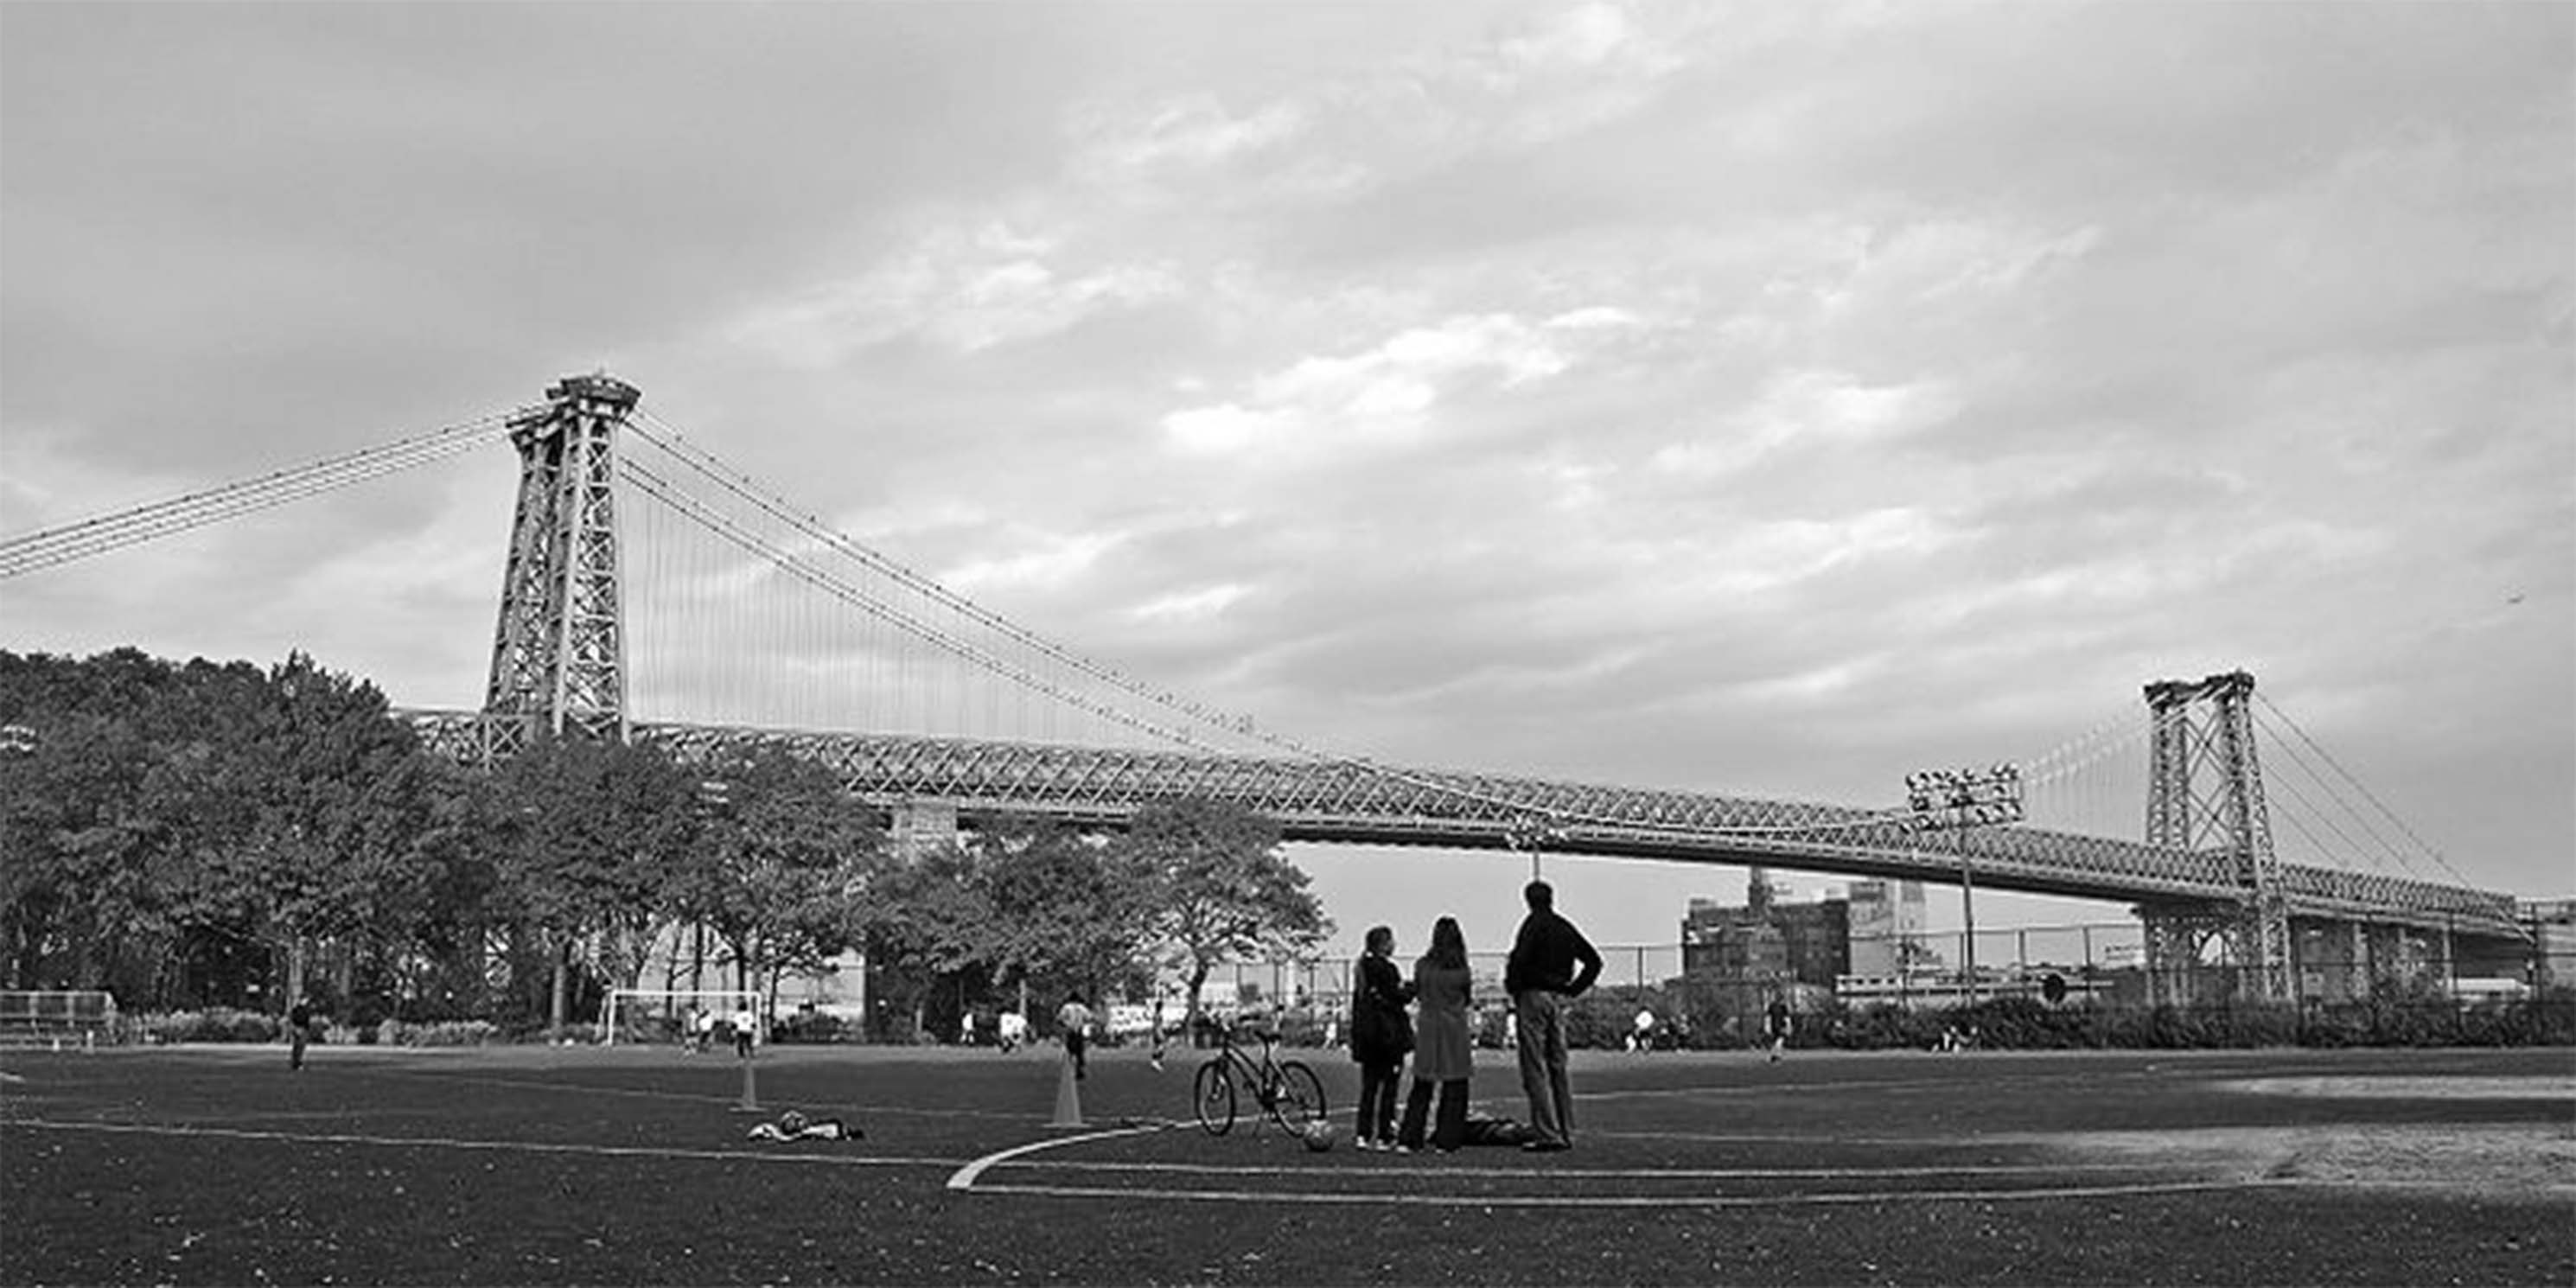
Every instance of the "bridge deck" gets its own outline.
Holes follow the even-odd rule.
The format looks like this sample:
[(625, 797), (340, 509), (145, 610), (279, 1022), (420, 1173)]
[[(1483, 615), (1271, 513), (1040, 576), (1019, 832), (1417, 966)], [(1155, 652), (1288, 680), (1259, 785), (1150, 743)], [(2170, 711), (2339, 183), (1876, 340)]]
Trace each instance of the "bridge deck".
[[(1198, 796), (1232, 801), (1278, 820), (1289, 840), (1503, 850), (1522, 844), (1542, 825), (1550, 853), (1782, 868), (1845, 875), (1952, 882), (1966, 863), (1978, 885), (1994, 889), (2166, 906), (2203, 903), (2214, 913), (2244, 906), (2252, 883), (2223, 852), (2169, 850), (2134, 841), (2020, 826), (1928, 835), (1912, 828), (1901, 811), (1322, 761), (1024, 743), (643, 723), (633, 733), (692, 757), (752, 745), (776, 745), (834, 767), (854, 793), (877, 803), (951, 805), (962, 815), (1013, 813), (1116, 828), (1146, 804)], [(2493, 934), (2514, 929), (2510, 895), (2374, 874), (2284, 863), (2280, 878), (2292, 916), (2402, 924)], [(508, 738), (479, 712), (407, 712), (429, 745), (463, 758), (480, 758)]]

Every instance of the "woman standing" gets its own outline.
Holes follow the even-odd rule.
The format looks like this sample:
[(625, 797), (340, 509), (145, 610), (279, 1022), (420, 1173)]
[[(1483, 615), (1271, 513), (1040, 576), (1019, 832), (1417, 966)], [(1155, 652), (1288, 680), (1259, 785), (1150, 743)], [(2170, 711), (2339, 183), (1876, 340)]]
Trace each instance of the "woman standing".
[(1361, 1088), (1354, 1133), (1360, 1150), (1395, 1149), (1394, 1126), (1396, 1090), (1405, 1057), (1413, 1044), (1413, 1033), (1405, 1009), (1411, 990), (1390, 958), (1396, 943), (1391, 927), (1380, 925), (1366, 932), (1364, 954), (1355, 966), (1351, 1023), (1351, 1053), (1361, 1072)]
[(1442, 916), (1433, 927), (1429, 949), (1416, 964), (1413, 985), (1420, 1002), (1420, 1046), (1414, 1064), (1414, 1079), (1403, 1114), (1398, 1150), (1421, 1149), (1425, 1124), (1435, 1083), (1438, 1089), (1437, 1125), (1432, 1140), (1439, 1153), (1457, 1150), (1463, 1139), (1473, 1062), (1468, 1019), (1471, 1007), (1471, 974), (1462, 932), (1455, 918)]

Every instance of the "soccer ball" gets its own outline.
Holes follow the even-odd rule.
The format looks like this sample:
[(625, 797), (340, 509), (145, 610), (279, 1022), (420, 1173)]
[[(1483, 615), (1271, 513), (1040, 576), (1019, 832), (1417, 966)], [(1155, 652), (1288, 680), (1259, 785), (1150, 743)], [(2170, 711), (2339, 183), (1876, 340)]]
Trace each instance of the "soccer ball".
[(1335, 1129), (1329, 1121), (1317, 1120), (1308, 1124), (1303, 1133), (1303, 1139), (1308, 1150), (1316, 1152), (1326, 1152), (1333, 1148), (1336, 1137)]

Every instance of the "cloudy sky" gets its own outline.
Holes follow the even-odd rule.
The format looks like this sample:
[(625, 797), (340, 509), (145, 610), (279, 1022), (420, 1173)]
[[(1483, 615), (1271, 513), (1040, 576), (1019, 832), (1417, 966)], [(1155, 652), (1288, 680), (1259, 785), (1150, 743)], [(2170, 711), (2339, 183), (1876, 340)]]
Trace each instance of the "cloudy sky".
[[(0, 5), (0, 529), (12, 535), (529, 402), (558, 374), (607, 366), (675, 426), (870, 544), (1056, 639), (1325, 746), (1416, 763), (1867, 805), (1915, 768), (2037, 754), (2138, 706), (2141, 683), (2241, 668), (2466, 880), (2531, 896), (2576, 892), (2576, 8), (2564, 4), (1675, 4)], [(471, 705), (482, 683), (515, 462), (499, 447), (454, 467), (0, 585), (0, 647), (275, 658), (298, 646), (414, 705)], [(1510, 858), (1300, 849), (1345, 931), (1459, 911), (1479, 948), (1508, 936), (1519, 872)], [(1597, 862), (1559, 865), (1566, 906), (1604, 942), (1669, 942), (1684, 897), (1741, 895), (1741, 872)]]

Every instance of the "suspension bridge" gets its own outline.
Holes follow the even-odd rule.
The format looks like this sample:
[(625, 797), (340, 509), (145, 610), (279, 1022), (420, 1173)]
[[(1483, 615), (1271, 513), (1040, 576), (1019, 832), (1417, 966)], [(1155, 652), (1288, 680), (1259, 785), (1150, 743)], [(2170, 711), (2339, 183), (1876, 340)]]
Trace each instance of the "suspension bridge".
[[(2150, 979), (2179, 990), (2202, 962), (2232, 962), (2258, 996), (2287, 997), (2304, 953), (2329, 952), (2342, 967), (2396, 957), (2395, 937), (2428, 934), (2497, 941), (2520, 938), (2512, 897), (2471, 887), (2241, 672), (2146, 684), (2143, 705), (2016, 766), (2028, 800), (2026, 822), (1926, 832), (1920, 804), (1874, 807), (1601, 785), (1391, 764), (1320, 748), (1143, 681), (1019, 625), (862, 544), (702, 448), (642, 405), (636, 387), (603, 373), (562, 378), (541, 402), (233, 484), (0, 541), (0, 579), (25, 575), (380, 478), (506, 441), (519, 453), (519, 483), (484, 701), (476, 710), (404, 710), (429, 747), (483, 763), (547, 734), (653, 740), (689, 756), (762, 743), (828, 763), (908, 841), (932, 841), (1001, 812), (1114, 829), (1145, 805), (1197, 795), (1235, 802), (1278, 820), (1288, 840), (1413, 845), (1752, 866), (1944, 883), (2130, 903), (2145, 924)], [(2291, 861), (2275, 842), (2286, 831), (2315, 861)]]

